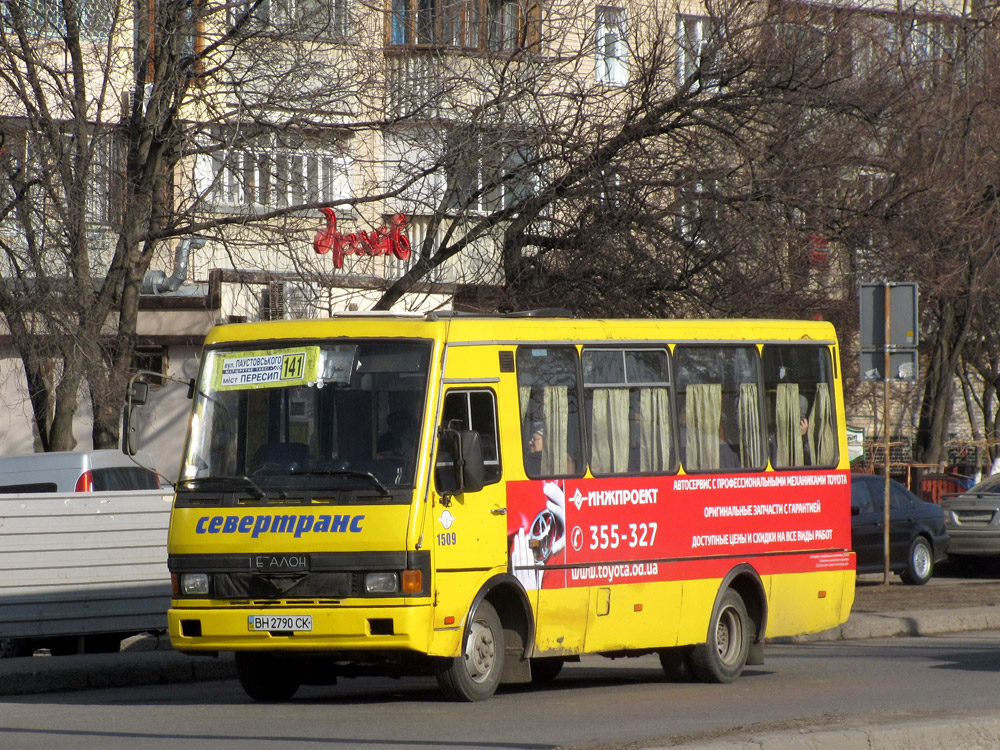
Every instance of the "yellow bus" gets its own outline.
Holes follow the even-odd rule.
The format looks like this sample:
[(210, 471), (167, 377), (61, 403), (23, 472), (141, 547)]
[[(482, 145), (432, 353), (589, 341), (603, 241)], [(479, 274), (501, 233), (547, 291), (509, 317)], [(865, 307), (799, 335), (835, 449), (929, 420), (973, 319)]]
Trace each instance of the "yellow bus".
[(446, 696), (458, 700), (485, 700), (502, 684), (553, 680), (565, 662), (589, 653), (616, 657), (657, 653), (668, 676), (732, 682), (748, 664), (762, 664), (764, 639), (827, 629), (846, 621), (854, 599), (855, 563), (850, 540), (849, 477), (840, 364), (835, 329), (827, 322), (776, 320), (580, 320), (545, 311), (503, 315), (339, 315), (329, 319), (226, 325), (211, 330), (206, 342), (170, 524), (168, 551), (174, 591), (168, 620), (173, 648), (191, 654), (234, 651), (240, 684), (254, 700), (288, 700), (302, 684), (331, 684), (339, 677), (367, 674), (434, 674)]

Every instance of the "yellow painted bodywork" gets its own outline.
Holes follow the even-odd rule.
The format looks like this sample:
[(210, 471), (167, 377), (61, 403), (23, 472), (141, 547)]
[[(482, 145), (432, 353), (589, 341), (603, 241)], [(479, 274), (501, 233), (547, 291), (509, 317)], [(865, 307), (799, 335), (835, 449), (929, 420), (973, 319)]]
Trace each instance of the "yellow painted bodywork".
[[(260, 541), (234, 535), (197, 535), (191, 532), (200, 516), (266, 512), (288, 514), (332, 512), (364, 513), (367, 533), (345, 536), (337, 550), (370, 551), (431, 550), (431, 596), (393, 599), (345, 599), (326, 604), (272, 603), (266, 607), (209, 600), (174, 599), (168, 618), (173, 646), (184, 651), (276, 649), (311, 650), (402, 649), (444, 657), (460, 654), (463, 628), (477, 596), (489, 582), (505, 575), (510, 586), (506, 524), (507, 482), (526, 479), (521, 463), (521, 429), (515, 372), (501, 372), (499, 352), (514, 352), (518, 344), (538, 340), (562, 343), (671, 341), (776, 341), (809, 338), (829, 343), (836, 358), (836, 336), (830, 324), (781, 321), (634, 321), (498, 318), (358, 317), (235, 325), (213, 329), (205, 343), (246, 342), (248, 350), (287, 339), (414, 338), (434, 340), (427, 410), (422, 422), (421, 455), (412, 505), (332, 509), (326, 506), (210, 509), (178, 508), (172, 514), (169, 555), (268, 551)], [(536, 627), (530, 655), (547, 656), (657, 648), (704, 642), (724, 574), (711, 578), (620, 584), (592, 581), (592, 585), (524, 592)], [(434, 489), (431, 465), (441, 404), (449, 388), (491, 388), (497, 395), (502, 479), (478, 492), (443, 499)], [(855, 594), (853, 569), (760, 575), (767, 598), (767, 637), (830, 629), (846, 620)], [(247, 631), (247, 614), (312, 614), (313, 633), (282, 636)], [(316, 538), (307, 535), (282, 543), (280, 552), (316, 551)], [(371, 635), (370, 620), (392, 619), (394, 635)], [(200, 621), (201, 637), (183, 636), (182, 621)], [(845, 424), (838, 370), (836, 400), (838, 425)], [(841, 470), (847, 469), (846, 434), (840, 433)], [(439, 534), (455, 531), (455, 543), (442, 544)], [(755, 567), (753, 559), (738, 561)]]

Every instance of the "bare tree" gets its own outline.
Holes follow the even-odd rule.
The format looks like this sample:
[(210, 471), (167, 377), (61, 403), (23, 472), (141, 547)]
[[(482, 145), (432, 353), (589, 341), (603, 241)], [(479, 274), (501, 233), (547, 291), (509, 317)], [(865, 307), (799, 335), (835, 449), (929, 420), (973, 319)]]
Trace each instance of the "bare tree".
[[(219, 240), (223, 252), (237, 253), (251, 241), (254, 225), (269, 224), (273, 237), (295, 228), (303, 236), (300, 217), (304, 208), (336, 204), (311, 183), (333, 190), (344, 138), (353, 128), (379, 126), (357, 120), (372, 113), (360, 104), (377, 72), (360, 50), (344, 57), (345, 39), (358, 32), (370, 52), (379, 33), (358, 28), (354, 18), (317, 8), (262, 2), (223, 4), (168, 0), (148, 6), (109, 0), (53, 4), (7, 2), (0, 34), (0, 123), (5, 141), (0, 165), (6, 178), (0, 211), (4, 285), (0, 285), (0, 307), (25, 369), (40, 448), (49, 450), (73, 447), (72, 422), (82, 387), (87, 387), (93, 412), (94, 447), (117, 446), (124, 385), (131, 371), (142, 282), (157, 253), (167, 256), (179, 238), (199, 233)], [(309, 140), (326, 156), (317, 175), (301, 161)], [(247, 156), (262, 153), (299, 156), (267, 169)], [(229, 210), (217, 210), (222, 193), (227, 193)]]

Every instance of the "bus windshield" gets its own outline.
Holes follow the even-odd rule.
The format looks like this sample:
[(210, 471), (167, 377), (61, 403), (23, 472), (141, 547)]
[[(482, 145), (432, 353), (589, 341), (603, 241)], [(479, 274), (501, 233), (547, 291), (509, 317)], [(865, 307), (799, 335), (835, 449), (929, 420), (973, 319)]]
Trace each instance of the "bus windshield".
[(285, 342), (239, 349), (219, 348), (208, 350), (197, 390), (189, 441), (180, 479), (189, 486), (208, 486), (219, 480), (240, 480), (243, 487), (267, 492), (280, 487), (313, 488), (372, 487), (384, 491), (389, 487), (412, 487), (427, 389), (431, 342), (341, 339), (337, 342)]

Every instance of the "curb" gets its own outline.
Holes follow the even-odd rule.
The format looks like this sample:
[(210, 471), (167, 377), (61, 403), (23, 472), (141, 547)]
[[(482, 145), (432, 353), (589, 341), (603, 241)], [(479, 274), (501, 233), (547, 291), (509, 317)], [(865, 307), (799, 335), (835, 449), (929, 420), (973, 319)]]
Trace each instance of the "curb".
[(984, 606), (975, 608), (918, 610), (910, 612), (886, 613), (853, 613), (845, 623), (835, 628), (815, 633), (767, 640), (774, 643), (802, 643), (807, 642), (862, 639), (901, 636), (923, 636), (955, 632), (1000, 629), (1000, 607)]
[(862, 727), (831, 730), (803, 730), (765, 733), (742, 740), (721, 740), (644, 748), (644, 750), (740, 750), (852, 750), (939, 750), (944, 747), (953, 750), (978, 750), (1000, 746), (1000, 718), (984, 714), (956, 719), (944, 719), (931, 722), (908, 722), (876, 727)]
[(235, 665), (231, 654), (218, 657), (192, 657), (169, 650), (47, 657), (35, 656), (0, 660), (0, 696), (26, 695), (65, 691), (178, 683), (236, 678)]

